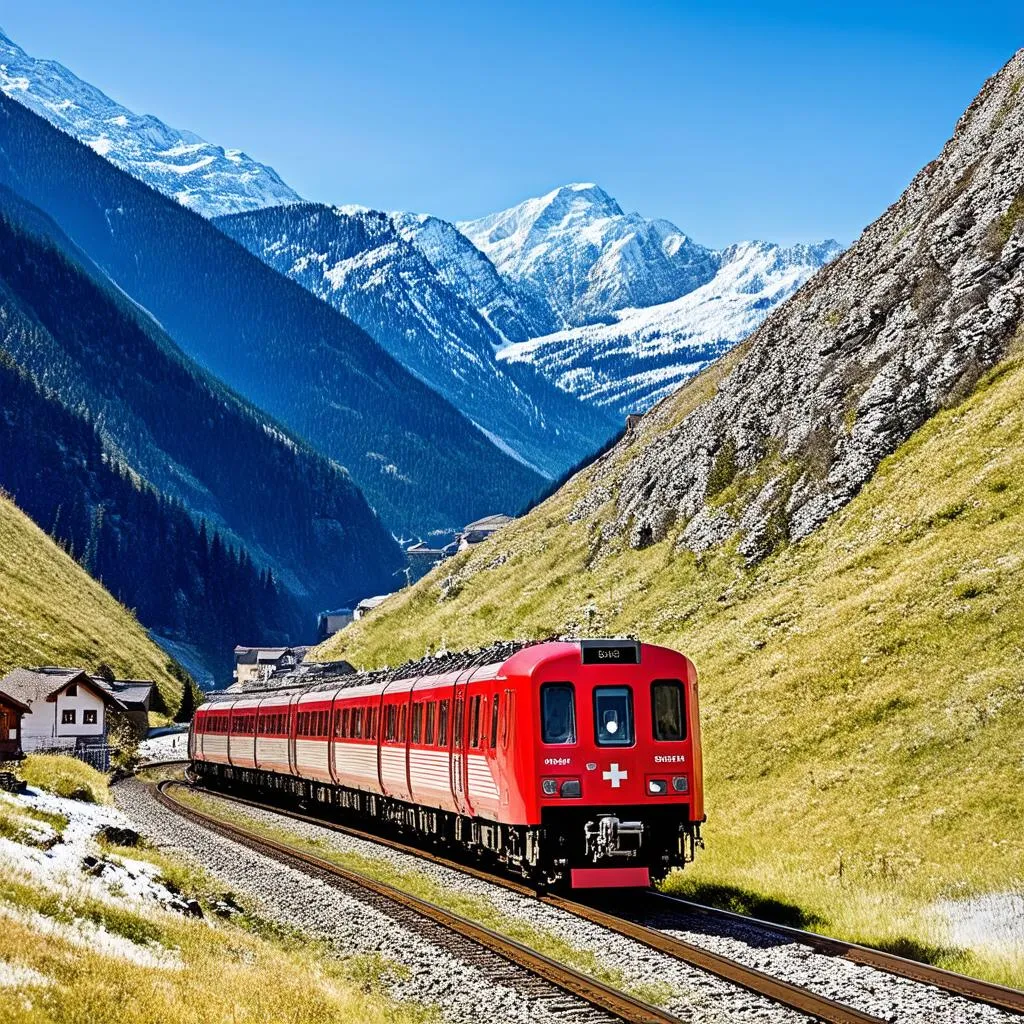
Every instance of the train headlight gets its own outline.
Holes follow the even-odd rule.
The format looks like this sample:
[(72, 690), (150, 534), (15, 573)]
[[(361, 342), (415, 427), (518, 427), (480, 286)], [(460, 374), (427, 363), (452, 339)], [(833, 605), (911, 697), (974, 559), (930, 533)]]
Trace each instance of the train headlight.
[(672, 778), (672, 787), (675, 792), (680, 793), (684, 793), (688, 792), (688, 780), (686, 776), (677, 776)]
[(666, 795), (668, 791), (668, 784), (666, 780), (662, 779), (648, 779), (648, 792), (652, 795)]
[(564, 798), (580, 798), (582, 794), (580, 779), (566, 779), (560, 784), (559, 795)]
[(559, 784), (557, 779), (546, 778), (542, 780), (542, 791), (545, 796), (555, 796), (558, 794)]

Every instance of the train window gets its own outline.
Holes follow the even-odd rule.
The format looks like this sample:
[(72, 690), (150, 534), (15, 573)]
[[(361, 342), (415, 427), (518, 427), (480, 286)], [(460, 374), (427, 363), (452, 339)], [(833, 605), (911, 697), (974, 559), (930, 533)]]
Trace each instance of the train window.
[(497, 745), (499, 716), (499, 708), (500, 702), (499, 695), (496, 693), (493, 699), (491, 719), (491, 726), (490, 745), (492, 749), (496, 749)]
[(594, 709), (595, 737), (597, 744), (604, 746), (627, 746), (633, 744), (633, 713), (632, 692), (628, 687), (618, 686), (595, 687), (594, 694)]
[(651, 685), (652, 703), (653, 735), (655, 740), (670, 741), (680, 741), (686, 739), (686, 723), (684, 711), (684, 698), (682, 682), (676, 680), (657, 680)]
[(470, 699), (470, 710), (469, 715), (470, 733), (468, 743), (468, 747), (478, 747), (480, 738), (480, 711), (481, 697), (475, 696)]
[(423, 741), (425, 745), (433, 745), (435, 732), (436, 703), (432, 701), (426, 704), (424, 736)]
[(541, 686), (542, 739), (544, 743), (555, 744), (571, 744), (576, 742), (576, 734), (574, 692), (572, 685), (568, 683), (549, 683)]
[(397, 710), (395, 705), (389, 705), (386, 710), (386, 715), (385, 740), (390, 741), (394, 741), (396, 737), (396, 726)]
[(442, 700), (439, 702), (438, 717), (437, 742), (439, 746), (447, 746), (448, 738), (449, 700)]
[(423, 714), (423, 705), (421, 702), (413, 703), (412, 711), (411, 732), (411, 741), (415, 743), (419, 743), (421, 738)]
[(367, 737), (371, 739), (376, 739), (379, 715), (379, 710), (376, 708), (371, 708), (368, 713)]
[(406, 730), (407, 706), (403, 704), (399, 713), (398, 740), (404, 743), (407, 735)]
[(353, 710), (352, 717), (352, 736), (355, 738), (362, 738), (363, 710), (364, 709), (358, 708)]

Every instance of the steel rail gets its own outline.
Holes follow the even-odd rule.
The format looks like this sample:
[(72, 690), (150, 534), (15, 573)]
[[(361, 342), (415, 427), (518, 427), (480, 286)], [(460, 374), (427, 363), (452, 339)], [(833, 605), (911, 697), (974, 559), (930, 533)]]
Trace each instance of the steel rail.
[[(880, 1018), (665, 933), (557, 895), (540, 896), (541, 901), (714, 975), (735, 985), (830, 1024), (882, 1024)], [(536, 896), (533, 889), (513, 880), (472, 867), (403, 842), (276, 806), (206, 789), (202, 791), (243, 805), (265, 810), (413, 855), (530, 897)], [(164, 790), (178, 783), (168, 780), (158, 785), (158, 794), (169, 801)], [(181, 806), (175, 802), (174, 810)]]
[(689, 912), (722, 920), (728, 920), (781, 934), (821, 952), (941, 989), (945, 991), (1020, 1014), (1024, 1014), (1024, 991), (977, 979), (856, 943), (698, 903), (651, 890), (648, 894), (650, 899), (679, 905)]
[[(875, 948), (676, 897), (650, 890), (647, 895), (652, 899), (676, 903), (689, 912), (723, 920), (729, 920), (787, 936), (821, 953), (846, 959), (854, 963), (933, 987), (969, 1000), (994, 1006), (1024, 1016), (1024, 991), (971, 977)], [(251, 800), (217, 790), (207, 790), (221, 798), (272, 812), (395, 849), (439, 864), (524, 895), (536, 896), (534, 889), (504, 875), (488, 872), (421, 847), (408, 844), (390, 837), (278, 806)], [(631, 922), (613, 915), (603, 914), (601, 922), (596, 919), (601, 912), (587, 905), (550, 894), (538, 897), (544, 902), (617, 931)], [(636, 939), (658, 949), (654, 943), (638, 933)], [(647, 928), (654, 936), (662, 934), (659, 930)]]
[(359, 887), (402, 907), (406, 908), (496, 954), (514, 965), (595, 1007), (630, 1024), (684, 1024), (679, 1017), (609, 986), (472, 921), (388, 884), (342, 867), (334, 863), (180, 803), (167, 793), (168, 788), (182, 783), (166, 780), (156, 786), (154, 793), (161, 805), (180, 816), (283, 863), (300, 866)]

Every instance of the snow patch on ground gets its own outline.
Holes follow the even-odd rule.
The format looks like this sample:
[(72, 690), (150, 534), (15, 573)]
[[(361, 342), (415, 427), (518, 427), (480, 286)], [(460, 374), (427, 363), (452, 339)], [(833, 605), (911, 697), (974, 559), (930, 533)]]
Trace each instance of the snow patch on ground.
[(1024, 891), (986, 894), (962, 900), (946, 900), (935, 905), (935, 912), (948, 928), (951, 940), (957, 945), (972, 948), (984, 948), (1024, 959)]
[[(30, 788), (24, 795), (0, 794), (3, 806), (15, 812), (29, 808), (63, 816), (68, 821), (60, 836), (48, 824), (24, 819), (27, 844), (0, 837), (0, 873), (15, 881), (58, 894), (70, 901), (90, 899), (147, 916), (182, 903), (159, 879), (159, 869), (151, 863), (126, 856), (105, 856), (94, 836), (105, 825), (130, 829), (131, 821), (117, 808), (78, 802)], [(178, 953), (153, 943), (139, 944), (86, 919), (62, 920), (0, 899), (0, 927), (5, 920), (20, 923), (38, 934), (52, 936), (104, 955), (127, 960), (145, 966), (177, 970), (182, 964)], [(0, 977), (8, 966), (0, 962)]]
[(47, 986), (52, 984), (51, 979), (31, 968), (14, 964), (4, 961), (0, 961), (0, 988), (18, 988), (32, 986)]
[(187, 727), (183, 726), (181, 730), (150, 737), (140, 743), (139, 748), (139, 754), (142, 759), (148, 761), (158, 761), (177, 760), (187, 757), (188, 734)]
[(0, 903), (0, 921), (7, 920), (25, 926), (37, 934), (66, 941), (101, 955), (130, 961), (141, 966), (168, 969), (180, 969), (183, 965), (179, 956), (172, 951), (140, 945), (84, 919), (65, 922), (34, 911), (26, 910)]

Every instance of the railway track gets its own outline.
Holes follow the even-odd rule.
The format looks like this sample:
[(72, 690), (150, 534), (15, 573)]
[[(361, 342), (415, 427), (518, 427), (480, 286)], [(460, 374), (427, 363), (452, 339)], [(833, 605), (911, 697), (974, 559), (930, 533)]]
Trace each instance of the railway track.
[(491, 930), (434, 904), (402, 891), (390, 885), (205, 813), (176, 800), (168, 791), (181, 784), (166, 779), (155, 787), (156, 799), (173, 813), (286, 865), (294, 866), (330, 881), (342, 881), (415, 913), (493, 953), (542, 980), (596, 1008), (630, 1024), (684, 1024), (679, 1017), (615, 989)]
[[(333, 864), (176, 801), (168, 791), (183, 784), (167, 779), (156, 787), (157, 799), (170, 810), (262, 853), (344, 880), (411, 909), (429, 919), (472, 940), (518, 966), (598, 1008), (628, 1022), (678, 1022), (678, 1017), (609, 987), (475, 923), (379, 881)], [(828, 1024), (880, 1024), (882, 1019), (657, 930), (557, 895), (540, 897), (547, 904), (566, 911), (757, 994)], [(297, 812), (229, 795), (228, 800), (333, 830), (421, 857), (530, 897), (534, 891), (522, 884), (397, 841)]]
[(651, 890), (647, 899), (676, 906), (687, 912), (777, 933), (826, 954), (843, 958), (855, 963), (935, 987), (944, 991), (1019, 1014), (1024, 1015), (1024, 992), (956, 973), (859, 944), (709, 906)]
[[(1024, 992), (950, 971), (852, 942), (651, 891), (646, 898), (653, 903), (674, 905), (684, 912), (722, 921), (731, 922), (784, 936), (826, 955), (837, 957), (974, 1001), (1024, 1016)], [(586, 904), (551, 894), (538, 897), (542, 902), (627, 936), (747, 988), (768, 995), (763, 989), (723, 972), (731, 970), (730, 965), (750, 969), (702, 948)], [(522, 895), (536, 896), (533, 889), (506, 876), (487, 871), (390, 837), (274, 805), (214, 791), (220, 797), (382, 845), (470, 875)], [(786, 1000), (784, 991), (770, 997), (795, 1009), (811, 1012)], [(871, 1020), (870, 1015), (863, 1015), (852, 1019)], [(661, 942), (670, 942), (674, 948), (662, 947)]]

